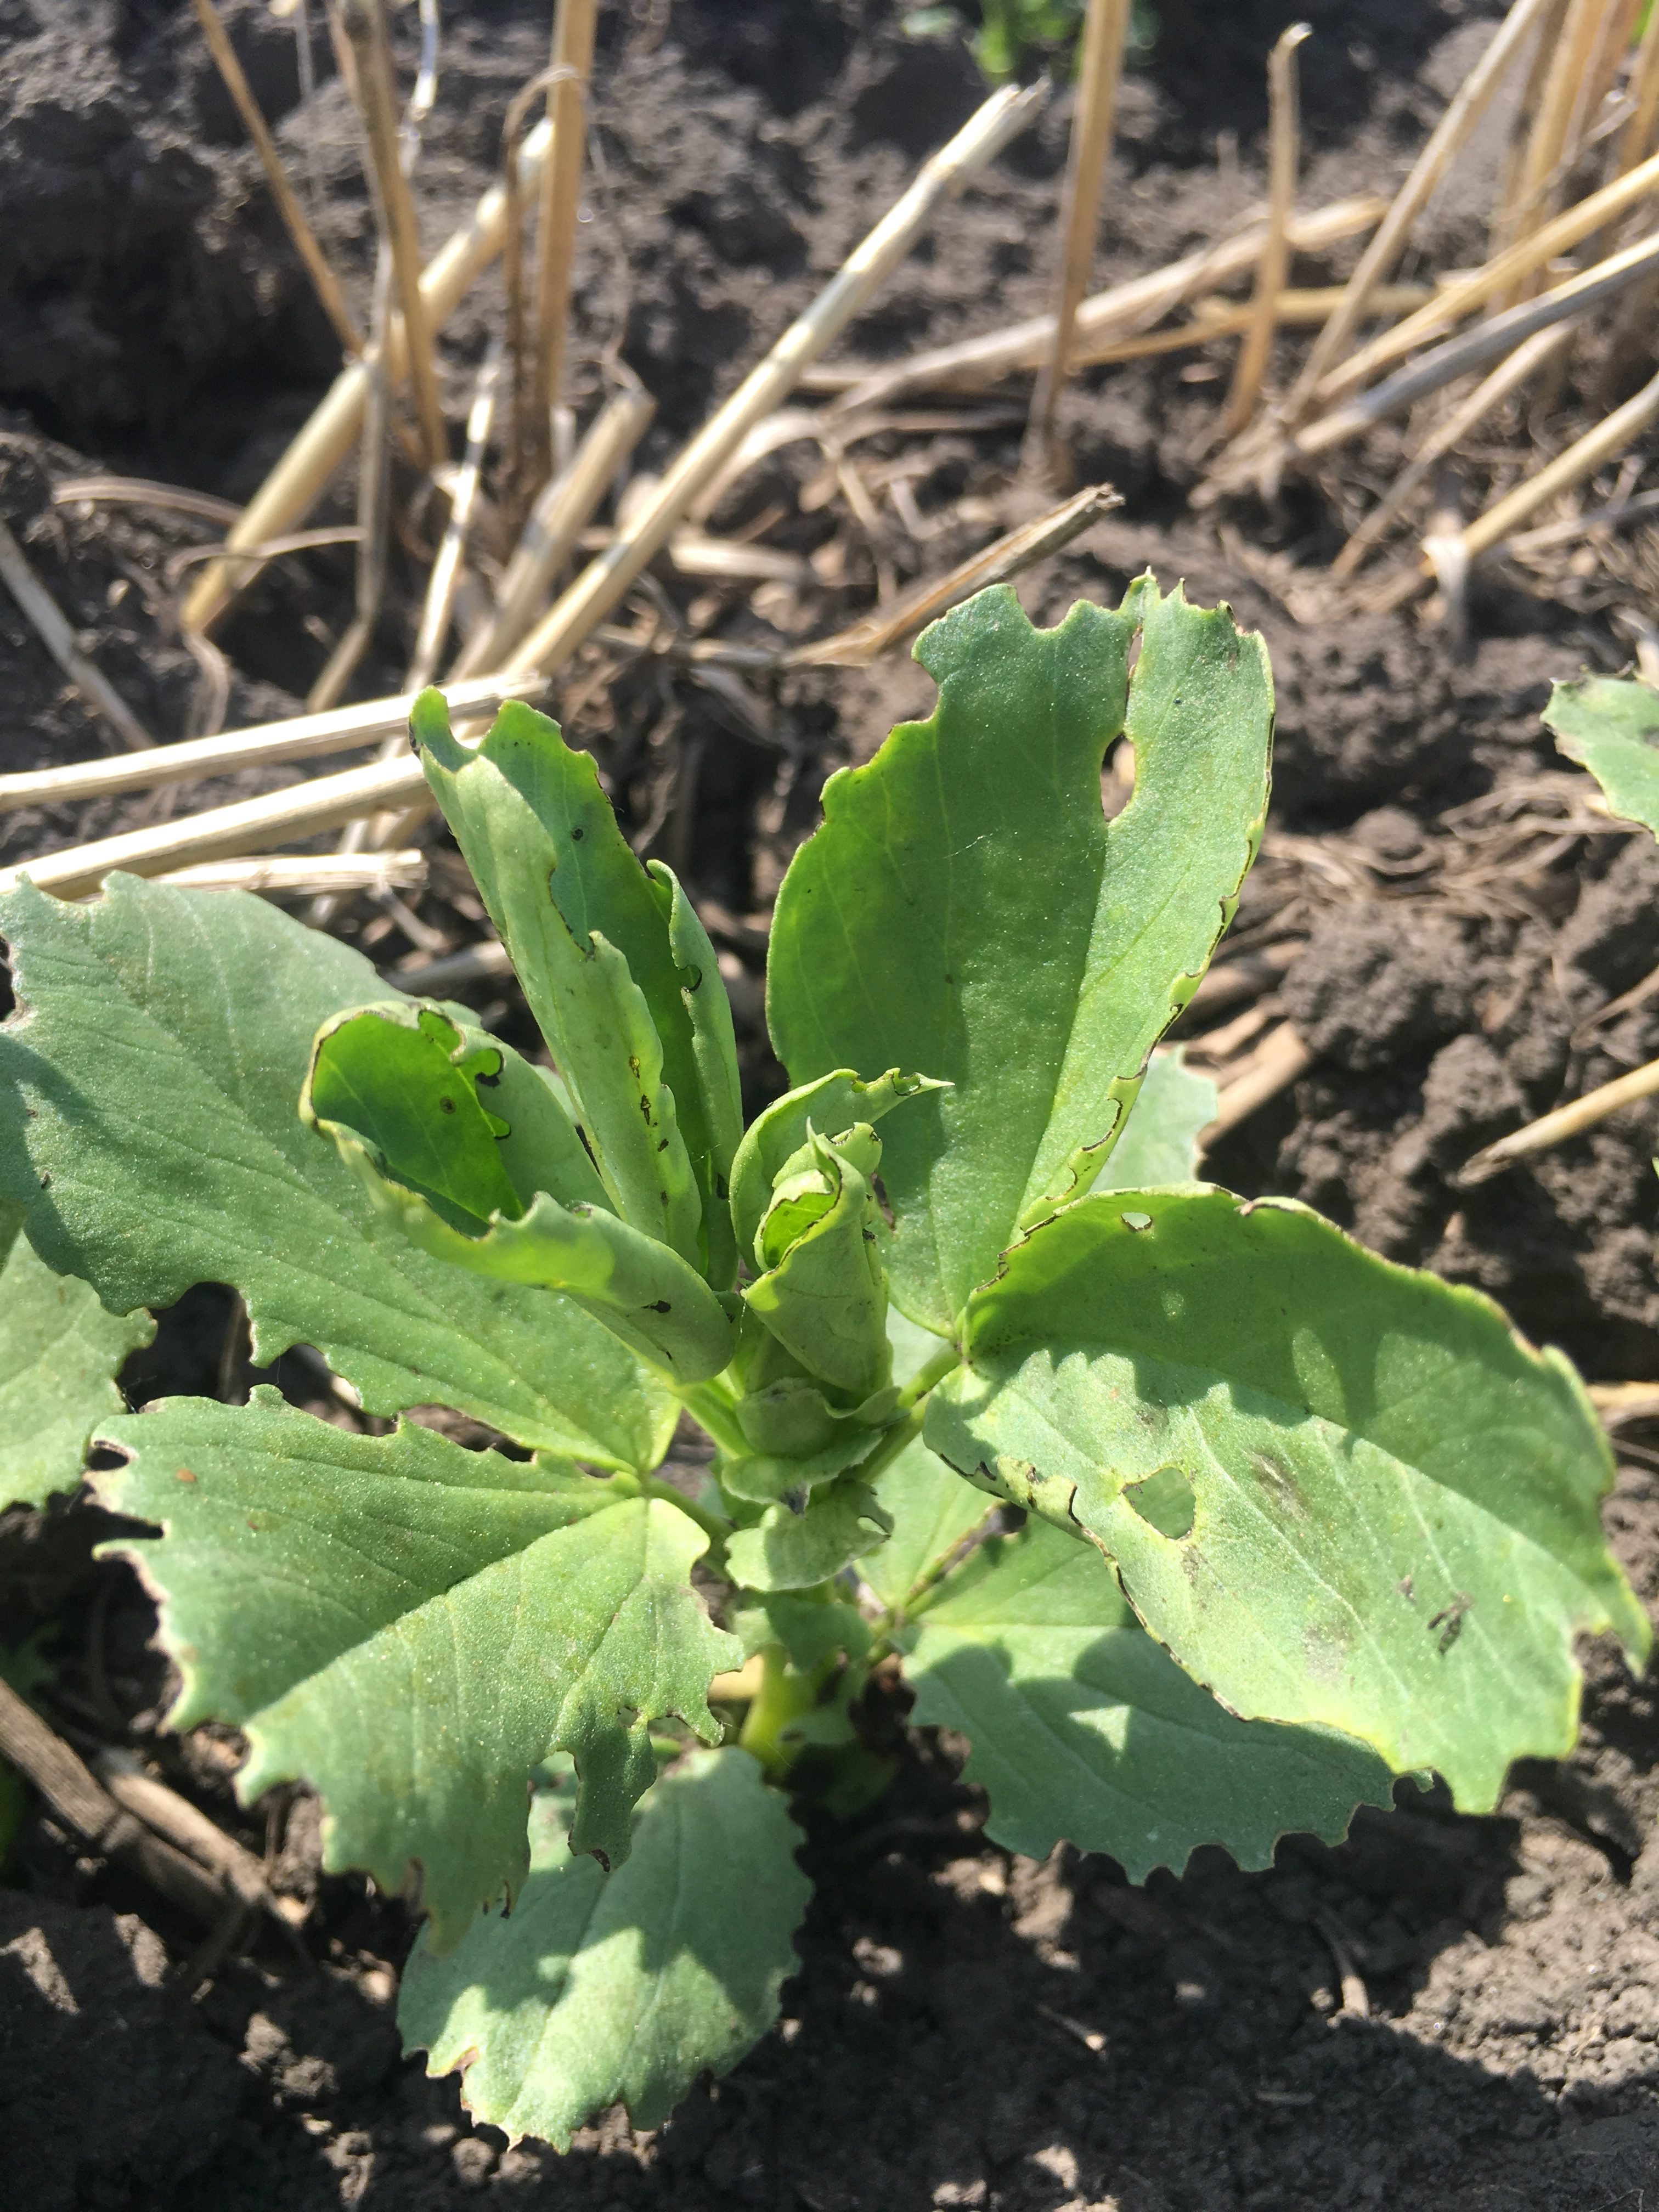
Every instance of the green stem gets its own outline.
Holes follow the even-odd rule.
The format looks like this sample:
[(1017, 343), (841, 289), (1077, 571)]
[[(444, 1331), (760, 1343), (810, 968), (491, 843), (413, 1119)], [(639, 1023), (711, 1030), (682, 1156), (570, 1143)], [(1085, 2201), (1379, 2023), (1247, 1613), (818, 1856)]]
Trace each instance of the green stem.
[(924, 1401), (915, 1404), (885, 1433), (872, 1452), (854, 1469), (860, 1482), (872, 1482), (890, 1466), (904, 1449), (921, 1435), (926, 1408)]
[(781, 1743), (782, 1730), (814, 1706), (819, 1685), (814, 1675), (802, 1674), (790, 1666), (782, 1646), (769, 1644), (762, 1653), (762, 1686), (751, 1703), (738, 1738), (738, 1745), (757, 1759), (770, 1779), (782, 1779), (794, 1762), (797, 1749)]
[(924, 1399), (939, 1382), (962, 1364), (961, 1356), (953, 1346), (946, 1345), (922, 1365), (901, 1392), (898, 1401), (899, 1408), (907, 1411)]
[(736, 1419), (733, 1399), (718, 1382), (680, 1388), (678, 1394), (683, 1405), (707, 1431), (724, 1455), (732, 1457), (744, 1457), (750, 1449)]

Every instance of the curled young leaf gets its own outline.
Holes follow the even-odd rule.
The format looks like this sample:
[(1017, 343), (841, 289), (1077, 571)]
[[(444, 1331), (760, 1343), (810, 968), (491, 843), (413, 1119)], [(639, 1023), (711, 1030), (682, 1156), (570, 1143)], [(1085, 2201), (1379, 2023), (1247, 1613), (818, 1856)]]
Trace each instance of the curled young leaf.
[(447, 1218), (483, 1223), (498, 1211), (516, 1218), (539, 1192), (563, 1202), (609, 1208), (609, 1198), (574, 1127), (547, 1074), (450, 1009), (402, 999), (333, 1016), (318, 1032), (300, 1104), (301, 1117), (313, 1127), (350, 1128), (377, 1152), (405, 1184), (428, 1197)]
[(732, 1496), (748, 1502), (769, 1504), (793, 1498), (798, 1504), (816, 1489), (842, 1475), (868, 1456), (880, 1439), (878, 1430), (843, 1422), (831, 1442), (813, 1452), (803, 1454), (758, 1454), (720, 1459), (718, 1476), (722, 1488)]
[(409, 1961), (399, 1999), (399, 2021), (409, 2049), (426, 2048), (433, 2075), (461, 2069), (463, 2101), (476, 2118), (517, 2139), (533, 2135), (566, 2150), (574, 2128), (619, 2101), (636, 2127), (656, 2127), (701, 2072), (726, 2073), (776, 2019), (781, 1985), (796, 1966), (793, 1940), (811, 1891), (793, 1857), (799, 1838), (781, 1794), (768, 1787), (744, 1751), (696, 1752), (662, 1777), (640, 1804), (628, 1863), (609, 1876), (570, 1849), (568, 1790), (560, 1786), (538, 1792), (530, 1814), (530, 1875), (511, 1917), (493, 1912), (472, 1925), (452, 1958), (435, 1959), (422, 1939)]
[[(410, 1006), (362, 1010), (322, 1029), (300, 1109), (308, 1124), (331, 1137), (380, 1212), (422, 1250), (478, 1274), (564, 1292), (637, 1351), (689, 1384), (706, 1380), (728, 1364), (736, 1342), (734, 1327), (709, 1286), (676, 1252), (612, 1214), (582, 1146), (551, 1088), (531, 1065), (475, 1030), (466, 1035), (442, 1009)], [(486, 1105), (477, 1086), (491, 1085)]]
[(648, 1723), (675, 1714), (708, 1743), (720, 1736), (706, 1701), (711, 1677), (738, 1662), (739, 1645), (710, 1623), (690, 1577), (708, 1540), (688, 1516), (623, 1477), (604, 1481), (557, 1463), (514, 1462), (405, 1424), (386, 1437), (360, 1436), (302, 1414), (262, 1385), (245, 1408), (184, 1398), (106, 1424), (103, 1436), (131, 1455), (128, 1465), (95, 1476), (96, 1495), (108, 1509), (161, 1525), (161, 1538), (120, 1538), (109, 1548), (133, 1559), (161, 1599), (161, 1640), (183, 1676), (171, 1723), (185, 1729), (212, 1717), (245, 1729), (252, 1752), (237, 1784), (246, 1803), (283, 1779), (308, 1779), (325, 1801), (325, 1864), (366, 1869), (392, 1893), (416, 1867), (439, 1947), (459, 1941), (481, 1907), (520, 1887), (526, 1862), (523, 1805), (528, 1777), (552, 1749), (569, 1750), (583, 1781), (574, 1844), (619, 1864), (629, 1848), (631, 1807), (653, 1778)]
[(951, 1465), (1099, 1544), (1140, 1619), (1188, 1671), (1241, 1717), (1330, 1727), (1368, 1742), (1399, 1771), (1436, 1767), (1468, 1810), (1490, 1809), (1514, 1759), (1564, 1754), (1576, 1734), (1581, 1685), (1574, 1639), (1611, 1629), (1638, 1665), (1650, 1645), (1648, 1621), (1607, 1545), (1597, 1509), (1613, 1477), (1606, 1440), (1580, 1382), (1560, 1354), (1534, 1352), (1479, 1293), (1383, 1261), (1303, 1207), (1203, 1189), (1096, 1196), (1067, 1208), (1022, 1241), (969, 1309), (965, 1365), (939, 1385), (928, 1404), (927, 1440)]
[(755, 1236), (756, 1255), (766, 1271), (742, 1293), (749, 1310), (805, 1370), (849, 1409), (884, 1389), (890, 1380), (890, 1351), (885, 1330), (887, 1285), (876, 1238), (872, 1183), (881, 1147), (869, 1125), (860, 1125), (832, 1142), (815, 1135), (780, 1169), (770, 1205)]
[[(1272, 687), (1261, 640), (1237, 629), (1225, 608), (1202, 612), (1146, 579), (1115, 614), (1083, 603), (1054, 630), (1034, 629), (1009, 586), (982, 592), (924, 632), (915, 654), (940, 687), (934, 715), (896, 729), (869, 765), (833, 775), (824, 790), (824, 823), (795, 856), (778, 897), (769, 966), (769, 1017), (776, 1048), (797, 1085), (837, 1068), (919, 1067), (951, 1085), (891, 1122), (881, 1174), (896, 1225), (885, 1255), (896, 1302), (914, 1319), (946, 1335), (1018, 1231), (1093, 1181), (1119, 1133), (1157, 1039), (1190, 996), (1234, 908), (1266, 816)], [(1121, 732), (1134, 748), (1134, 794), (1109, 823), (1100, 801), (1103, 757)], [(1127, 653), (1138, 626), (1141, 650), (1131, 680)]]
[(418, 701), (410, 727), (428, 780), (466, 858), (487, 909), (509, 952), (617, 1214), (635, 1227), (670, 1244), (693, 1265), (725, 1263), (730, 1231), (707, 1224), (726, 1205), (719, 1188), (728, 1166), (732, 1106), (724, 1024), (713, 1005), (725, 989), (702, 933), (670, 878), (648, 877), (621, 834), (590, 756), (566, 746), (556, 724), (518, 702), (504, 706), (483, 744), (471, 748), (452, 737), (441, 694), (428, 690)]
[(883, 1540), (891, 1523), (874, 1491), (854, 1474), (843, 1475), (809, 1498), (805, 1491), (768, 1507), (754, 1526), (740, 1530), (727, 1541), (727, 1564), (732, 1577), (745, 1589), (760, 1592), (805, 1589), (826, 1581)]
[(777, 1099), (755, 1119), (738, 1147), (732, 1172), (732, 1213), (738, 1249), (746, 1258), (752, 1254), (755, 1237), (772, 1200), (775, 1181), (784, 1163), (802, 1148), (812, 1131), (832, 1137), (860, 1122), (872, 1126), (899, 1104), (945, 1087), (927, 1077), (904, 1077), (895, 1068), (867, 1084), (848, 1069), (838, 1069)]
[(778, 1592), (759, 1596), (750, 1595), (732, 1611), (730, 1624), (743, 1646), (745, 1660), (771, 1644), (780, 1646), (795, 1668), (810, 1672), (840, 1653), (858, 1660), (869, 1652), (873, 1632), (856, 1606), (816, 1592)]

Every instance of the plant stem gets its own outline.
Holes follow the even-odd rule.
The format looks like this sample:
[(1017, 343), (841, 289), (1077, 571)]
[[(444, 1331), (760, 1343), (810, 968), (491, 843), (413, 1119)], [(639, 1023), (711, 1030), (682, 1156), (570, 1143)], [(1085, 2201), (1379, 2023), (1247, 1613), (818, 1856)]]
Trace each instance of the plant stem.
[(753, 1698), (738, 1738), (738, 1744), (757, 1759), (769, 1778), (781, 1780), (793, 1764), (799, 1747), (787, 1746), (781, 1741), (783, 1730), (817, 1704), (822, 1669), (807, 1674), (792, 1668), (781, 1645), (769, 1645), (762, 1654), (762, 1681), (757, 1695)]
[(963, 1363), (955, 1346), (945, 1345), (922, 1365), (902, 1389), (898, 1400), (899, 1408), (907, 1412), (920, 1403), (937, 1383)]
[(683, 1405), (708, 1433), (722, 1453), (735, 1457), (746, 1456), (751, 1449), (737, 1422), (732, 1398), (717, 1382), (682, 1388), (677, 1392)]
[(915, 1403), (884, 1436), (870, 1456), (853, 1469), (860, 1482), (869, 1483), (885, 1471), (904, 1449), (921, 1435), (925, 1410), (925, 1398)]

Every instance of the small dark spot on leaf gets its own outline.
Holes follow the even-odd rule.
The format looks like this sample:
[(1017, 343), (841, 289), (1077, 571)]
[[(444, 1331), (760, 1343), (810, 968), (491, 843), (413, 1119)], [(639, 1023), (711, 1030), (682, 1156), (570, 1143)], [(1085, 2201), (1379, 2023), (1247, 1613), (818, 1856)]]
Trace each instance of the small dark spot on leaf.
[(665, 1136), (659, 1139), (657, 1149), (660, 1152), (668, 1150), (668, 1140)]
[(652, 1119), (651, 1101), (642, 1095), (640, 1099), (640, 1107), (643, 1117), (648, 1127)]
[(440, 1108), (442, 1112), (452, 1115), (457, 1110), (456, 1103), (453, 1097), (444, 1094), (439, 1100)]
[(50, 1171), (42, 1171), (39, 1178), (40, 1187), (43, 1189), (50, 1188), (52, 1182), (52, 1176)]
[(1432, 1618), (1428, 1625), (1430, 1632), (1441, 1629), (1437, 1648), (1441, 1656), (1448, 1653), (1461, 1635), (1464, 1618), (1473, 1607), (1474, 1600), (1468, 1593), (1456, 1593), (1451, 1602)]
[(501, 1072), (499, 1068), (493, 1073), (480, 1073), (475, 1079), (477, 1084), (487, 1088), (493, 1089), (498, 1087), (502, 1079)]
[(585, 831), (580, 826), (572, 828), (571, 836), (573, 842), (580, 842), (584, 836)]
[(639, 1057), (635, 1054), (629, 1054), (628, 1065), (636, 1081), (641, 1079), (641, 1067)]
[(875, 1233), (867, 1228), (862, 1231), (864, 1240), (872, 1243), (876, 1242)]
[(891, 1231), (896, 1225), (896, 1216), (889, 1200), (882, 1178), (878, 1174), (871, 1178), (871, 1189), (886, 1226)]
[(648, 1304), (646, 1310), (660, 1314), (669, 1314), (672, 1310), (672, 1303), (665, 1299)]
[(180, 1482), (189, 1485), (196, 1484), (198, 1479), (195, 1473), (186, 1468), (180, 1468), (177, 1472), (176, 1479)]

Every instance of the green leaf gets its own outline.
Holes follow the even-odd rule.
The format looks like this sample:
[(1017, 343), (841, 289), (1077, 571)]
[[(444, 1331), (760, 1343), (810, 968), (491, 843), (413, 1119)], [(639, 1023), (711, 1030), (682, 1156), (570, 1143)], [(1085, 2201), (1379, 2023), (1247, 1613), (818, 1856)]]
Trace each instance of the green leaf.
[(432, 2075), (464, 2069), (463, 2100), (477, 2118), (504, 2130), (511, 2142), (532, 2135), (568, 2149), (573, 2130), (619, 2100), (637, 2128), (658, 2125), (701, 2072), (727, 2073), (775, 2021), (782, 1982), (796, 1969), (793, 1940), (811, 1891), (793, 1857), (799, 1837), (781, 1795), (766, 1786), (749, 1754), (732, 1748), (694, 1754), (665, 1774), (640, 1806), (630, 1858), (608, 1878), (588, 1859), (572, 1856), (566, 1833), (568, 1799), (559, 1789), (538, 1792), (531, 1812), (532, 1875), (510, 1918), (494, 1913), (475, 1924), (451, 1959), (434, 1960), (422, 1939), (405, 1969), (398, 2015), (408, 2048), (426, 2047)]
[(1155, 1051), (1121, 1139), (1115, 1146), (1094, 1187), (1097, 1192), (1173, 1186), (1194, 1181), (1199, 1174), (1199, 1136), (1217, 1117), (1219, 1091), (1212, 1079), (1186, 1067), (1183, 1047)]
[(1239, 1721), (1182, 1672), (1135, 1620), (1103, 1559), (1091, 1547), (1036, 1520), (1017, 1537), (992, 1539), (947, 1577), (918, 1622), (905, 1671), (918, 1689), (913, 1722), (956, 1729), (973, 1742), (963, 1778), (984, 1788), (991, 1802), (986, 1832), (1009, 1849), (1042, 1859), (1064, 1838), (1083, 1850), (1109, 1852), (1137, 1883), (1159, 1865), (1179, 1874), (1200, 1844), (1222, 1844), (1246, 1869), (1268, 1866), (1279, 1835), (1304, 1831), (1339, 1842), (1358, 1803), (1390, 1805), (1393, 1780), (1387, 1765), (1363, 1745), (1333, 1732)]
[(681, 999), (690, 1029), (691, 1054), (696, 1073), (696, 1110), (687, 1124), (705, 1139), (705, 1152), (696, 1164), (700, 1188), (711, 1197), (704, 1210), (709, 1280), (724, 1288), (734, 1282), (738, 1256), (727, 1197), (735, 1155), (744, 1133), (742, 1097), (732, 1012), (714, 950), (699, 916), (671, 870), (659, 860), (647, 866), (661, 908), (665, 908), (671, 955), (681, 981)]
[[(794, 858), (778, 898), (769, 972), (769, 1015), (776, 1049), (798, 1086), (836, 1068), (916, 1067), (953, 1085), (892, 1121), (881, 1173), (897, 1227), (886, 1255), (894, 1298), (913, 1319), (951, 1334), (973, 1288), (989, 1278), (1016, 1231), (1094, 1180), (1139, 1086), (1152, 1045), (1197, 986), (1253, 858), (1267, 805), (1272, 686), (1260, 638), (1239, 633), (1225, 609), (1203, 613), (1143, 580), (1116, 614), (1083, 603), (1055, 630), (1035, 630), (1008, 586), (981, 592), (924, 633), (915, 653), (940, 686), (933, 718), (898, 726), (868, 766), (834, 775), (824, 789), (824, 823)], [(1136, 752), (1135, 794), (1115, 821), (1104, 819), (1098, 781), (1106, 747), (1125, 728)], [(1139, 621), (1142, 650), (1126, 693), (1127, 655)]]
[[(1202, 1189), (1090, 1198), (1024, 1240), (969, 1311), (968, 1361), (933, 1393), (924, 1432), (934, 1450), (1065, 1527), (1080, 1524), (1118, 1566), (1125, 1594), (1153, 1635), (1240, 1717), (1332, 1727), (1370, 1743), (1398, 1771), (1437, 1767), (1468, 1810), (1492, 1808), (1513, 1759), (1565, 1754), (1576, 1734), (1581, 1686), (1575, 1637), (1613, 1629), (1636, 1664), (1650, 1648), (1649, 1624), (1605, 1542), (1597, 1505), (1613, 1480), (1608, 1447), (1581, 1384), (1559, 1353), (1534, 1353), (1480, 1294), (1381, 1261), (1303, 1207)], [(1176, 1493), (1186, 1497), (1186, 1534), (1163, 1534)], [(1135, 1487), (1156, 1476), (1164, 1497), (1139, 1498)]]
[(802, 1510), (786, 1502), (769, 1506), (754, 1526), (737, 1532), (726, 1543), (728, 1569), (736, 1583), (757, 1592), (803, 1589), (830, 1578), (884, 1536), (889, 1520), (874, 1492), (854, 1474), (844, 1475), (812, 1496)]
[(565, 1205), (610, 1206), (603, 1186), (548, 1074), (448, 1008), (404, 1000), (345, 1012), (324, 1024), (317, 1037), (300, 1106), (301, 1119), (349, 1127), (378, 1152), (404, 1183), (428, 1196), (447, 1220), (467, 1226), (500, 1211), (517, 1219), (538, 1193), (547, 1192)]
[(673, 1429), (675, 1402), (611, 1334), (572, 1304), (536, 1290), (480, 1280), (413, 1249), (399, 1231), (382, 1225), (349, 1170), (301, 1124), (296, 1109), (315, 1032), (327, 1019), (385, 991), (362, 956), (247, 894), (180, 891), (117, 874), (103, 899), (74, 907), (25, 887), (0, 901), (0, 930), (11, 944), (21, 1013), (0, 1028), (0, 1191), (26, 1206), (30, 1238), (50, 1266), (88, 1280), (111, 1311), (170, 1305), (198, 1281), (228, 1282), (246, 1297), (260, 1364), (298, 1341), (316, 1346), (376, 1414), (447, 1402), (522, 1441), (607, 1466), (655, 1465)]
[(902, 1076), (895, 1068), (867, 1085), (848, 1070), (840, 1069), (785, 1095), (761, 1112), (744, 1135), (734, 1158), (732, 1179), (732, 1210), (738, 1245), (746, 1260), (751, 1257), (763, 1218), (772, 1203), (775, 1182), (784, 1164), (806, 1143), (810, 1131), (832, 1138), (860, 1123), (874, 1125), (896, 1105), (944, 1086), (927, 1078)]
[[(481, 1275), (562, 1292), (638, 1352), (689, 1384), (709, 1379), (730, 1364), (737, 1333), (714, 1292), (677, 1252), (615, 1217), (552, 1087), (533, 1067), (474, 1030), (466, 1033), (441, 1008), (409, 1006), (353, 1013), (320, 1032), (300, 1109), (303, 1120), (333, 1140), (380, 1213), (424, 1252)], [(493, 1085), (489, 1106), (478, 1096), (479, 1082)]]
[(768, 1504), (793, 1498), (798, 1507), (811, 1491), (839, 1477), (869, 1456), (880, 1439), (879, 1431), (849, 1422), (842, 1425), (841, 1432), (829, 1443), (817, 1450), (795, 1456), (769, 1453), (722, 1457), (717, 1469), (721, 1487), (732, 1497), (749, 1502)]
[(1631, 679), (1589, 678), (1555, 684), (1542, 719), (1555, 734), (1559, 752), (1589, 769), (1601, 787), (1611, 811), (1620, 817), (1638, 823), (1659, 836), (1659, 693), (1644, 682)]
[(558, 1464), (514, 1462), (406, 1424), (383, 1438), (346, 1432), (297, 1411), (263, 1386), (246, 1408), (185, 1398), (105, 1424), (104, 1436), (133, 1456), (126, 1468), (94, 1477), (96, 1496), (111, 1510), (161, 1525), (161, 1540), (122, 1539), (109, 1548), (133, 1559), (161, 1598), (161, 1640), (184, 1678), (170, 1723), (183, 1729), (210, 1717), (245, 1729), (252, 1751), (237, 1784), (246, 1803), (278, 1781), (303, 1777), (325, 1797), (325, 1864), (363, 1868), (394, 1893), (416, 1865), (440, 1946), (458, 1941), (478, 1909), (523, 1880), (525, 1790), (531, 1772), (554, 1748), (571, 1751), (583, 1781), (574, 1845), (619, 1862), (628, 1850), (630, 1808), (653, 1778), (647, 1724), (674, 1713), (707, 1741), (719, 1739), (705, 1699), (713, 1674), (738, 1662), (737, 1640), (712, 1626), (689, 1578), (708, 1538), (672, 1504), (641, 1497), (629, 1477), (598, 1480)]
[(852, 1408), (888, 1387), (892, 1361), (885, 1328), (887, 1285), (877, 1243), (872, 1182), (882, 1147), (868, 1125), (859, 1125), (834, 1144), (814, 1134), (780, 1172), (774, 1198), (754, 1243), (768, 1270), (742, 1292), (749, 1310), (810, 1376)]
[(151, 1341), (155, 1323), (143, 1310), (120, 1316), (106, 1312), (87, 1283), (53, 1272), (37, 1256), (21, 1231), (21, 1211), (0, 1201), (0, 1510), (13, 1502), (41, 1506), (51, 1493), (74, 1490), (80, 1479), (91, 1434), (100, 1419), (122, 1410), (124, 1401), (114, 1379), (129, 1352)]
[(755, 1598), (731, 1613), (730, 1626), (741, 1642), (745, 1660), (771, 1644), (781, 1645), (795, 1668), (810, 1672), (841, 1652), (855, 1660), (866, 1655), (872, 1640), (871, 1628), (855, 1606), (813, 1593), (779, 1592)]
[(518, 702), (505, 705), (481, 746), (464, 746), (451, 735), (441, 694), (424, 693), (410, 725), (428, 780), (455, 835), (563, 1079), (617, 1213), (633, 1226), (666, 1242), (693, 1264), (729, 1251), (729, 1226), (706, 1239), (703, 1224), (726, 1205), (719, 1188), (730, 1165), (732, 1109), (714, 1073), (726, 1027), (712, 1009), (725, 988), (700, 927), (682, 910), (678, 943), (696, 957), (682, 967), (671, 937), (676, 887), (667, 874), (648, 877), (621, 834), (590, 756), (566, 746), (556, 724)]
[(999, 1510), (999, 1500), (965, 1480), (918, 1439), (911, 1443), (878, 1475), (873, 1486), (879, 1504), (893, 1522), (890, 1535), (860, 1565), (860, 1576), (882, 1603), (896, 1614), (905, 1613), (914, 1596), (933, 1581), (952, 1554)]

